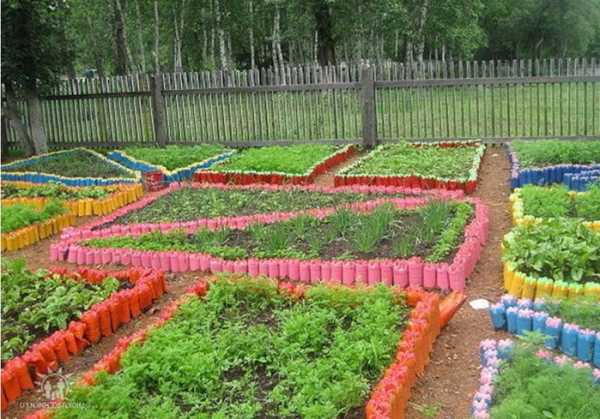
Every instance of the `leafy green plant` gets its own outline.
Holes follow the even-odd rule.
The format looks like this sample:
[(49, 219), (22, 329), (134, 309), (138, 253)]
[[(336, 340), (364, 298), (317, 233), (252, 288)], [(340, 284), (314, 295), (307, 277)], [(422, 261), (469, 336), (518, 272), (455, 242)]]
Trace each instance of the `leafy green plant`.
[(118, 165), (102, 159), (95, 154), (87, 150), (81, 149), (75, 149), (52, 155), (47, 158), (41, 159), (24, 165), (18, 168), (10, 168), (9, 172), (38, 172), (63, 176), (68, 177), (120, 178), (130, 178), (135, 177), (133, 173)]
[(375, 383), (391, 360), (407, 318), (408, 308), (403, 301), (398, 301), (391, 290), (382, 286), (372, 290), (331, 289), (321, 286), (311, 287), (300, 302), (279, 293), (275, 282), (258, 279), (231, 280), (223, 276), (212, 285), (205, 299), (193, 299), (180, 307), (172, 319), (160, 328), (153, 330), (143, 344), (135, 344), (127, 350), (121, 362), (122, 370), (114, 375), (100, 374), (96, 385), (85, 387), (76, 386), (68, 391), (65, 404), (54, 411), (56, 419), (73, 418), (81, 414), (80, 404), (86, 405), (86, 417), (96, 418), (120, 415), (127, 417), (142, 416), (163, 417), (212, 417), (235, 418), (260, 417), (338, 417), (362, 406)]
[(501, 370), (495, 386), (495, 401), (491, 411), (491, 417), (500, 419), (523, 418), (541, 419), (550, 418), (595, 418), (600, 410), (600, 388), (592, 384), (592, 377), (589, 369), (578, 369), (570, 365), (560, 366), (534, 356), (534, 349), (518, 346), (512, 359)]
[(98, 187), (94, 186), (90, 187), (74, 188), (70, 188), (57, 183), (49, 182), (50, 183), (26, 187), (11, 183), (6, 183), (2, 185), (1, 194), (2, 199), (19, 198), (53, 198), (61, 200), (72, 200), (90, 198), (92, 199), (103, 198), (109, 195), (112, 191), (116, 190), (116, 187)]
[(124, 149), (124, 152), (135, 159), (147, 162), (148, 163), (163, 166), (169, 170), (173, 170), (185, 167), (195, 163), (199, 163), (212, 157), (225, 153), (228, 149), (219, 145), (207, 144), (189, 146), (169, 145), (164, 148), (148, 147), (128, 147)]
[(71, 320), (75, 319), (94, 304), (107, 298), (120, 287), (119, 281), (113, 278), (108, 278), (100, 284), (90, 284), (57, 275), (53, 275), (47, 278), (48, 272), (43, 270), (32, 272), (26, 269), (24, 261), (20, 260), (11, 261), (3, 260), (1, 273), (2, 309), (1, 323), (2, 327), (2, 361), (7, 360), (23, 352), (36, 340), (66, 326)]
[(582, 327), (600, 331), (600, 306), (596, 301), (591, 298), (583, 298), (583, 297), (576, 300), (568, 300), (552, 301), (546, 302), (544, 310), (548, 312), (551, 316), (556, 316), (561, 317), (565, 322), (574, 323)]
[(584, 193), (577, 194), (574, 204), (575, 206), (574, 212), (576, 216), (582, 218), (582, 219), (591, 221), (600, 220), (600, 181), (590, 186), (589, 190)]
[(35, 205), (27, 204), (17, 204), (3, 207), (0, 216), (0, 230), (4, 233), (8, 233), (33, 224), (42, 222), (61, 214), (65, 213), (66, 209), (60, 201), (54, 200), (49, 200), (40, 211)]
[(358, 164), (344, 171), (343, 174), (354, 175), (410, 176), (415, 175), (429, 178), (433, 177), (443, 179), (465, 179), (469, 177), (469, 173), (472, 168), (475, 157), (479, 151), (477, 147), (467, 147), (445, 148), (437, 146), (423, 146), (417, 147), (413, 145), (401, 143), (401, 144), (386, 145), (372, 152)]
[(566, 187), (561, 185), (546, 187), (531, 185), (527, 185), (522, 188), (519, 194), (523, 202), (523, 211), (525, 216), (532, 216), (540, 218), (565, 217), (580, 218), (587, 221), (594, 221), (600, 219), (600, 184), (591, 186), (588, 192), (571, 194)]
[(505, 238), (503, 259), (511, 264), (516, 270), (535, 277), (544, 277), (557, 280), (581, 282), (600, 280), (600, 233), (591, 230), (575, 220), (563, 219), (550, 219), (536, 224), (516, 226)]
[(600, 162), (600, 143), (596, 141), (574, 141), (552, 140), (545, 140), (541, 141), (512, 141), (512, 147), (518, 156), (521, 168), (541, 167), (560, 164), (591, 164)]
[(224, 172), (231, 171), (247, 171), (261, 173), (277, 172), (292, 175), (304, 175), (311, 168), (318, 163), (334, 153), (339, 148), (335, 146), (319, 144), (301, 144), (303, 145), (283, 146), (271, 146), (256, 148), (245, 149), (235, 155), (207, 170), (212, 170)]

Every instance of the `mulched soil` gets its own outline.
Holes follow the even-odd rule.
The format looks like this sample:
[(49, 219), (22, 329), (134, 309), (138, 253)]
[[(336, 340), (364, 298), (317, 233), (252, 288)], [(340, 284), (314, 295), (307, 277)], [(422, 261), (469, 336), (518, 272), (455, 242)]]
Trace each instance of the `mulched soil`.
[[(479, 365), (478, 346), (482, 339), (503, 336), (492, 331), (486, 311), (474, 311), (466, 303), (446, 328), (436, 342), (431, 362), (413, 392), (407, 418), (434, 417), (447, 419), (468, 418), (471, 399), (478, 386)], [(494, 301), (502, 295), (501, 282), (502, 274), (500, 244), (503, 236), (511, 227), (508, 196), (509, 163), (504, 149), (496, 147), (487, 150), (482, 163), (478, 188), (474, 195), (481, 198), (490, 208), (490, 230), (489, 241), (482, 253), (482, 257), (470, 279), (467, 291), (468, 299), (483, 298)], [(62, 366), (61, 373), (71, 379), (76, 379), (113, 348), (118, 340), (148, 325), (166, 304), (184, 293), (186, 288), (202, 276), (197, 274), (169, 275), (168, 293), (162, 296), (149, 310), (133, 321), (122, 327), (112, 336), (104, 338), (97, 344), (89, 348), (81, 355), (73, 358)], [(22, 250), (8, 253), (2, 256), (25, 258), (30, 268), (57, 266), (77, 267), (63, 262), (50, 262), (48, 258), (50, 244), (59, 240), (56, 236)], [(48, 402), (43, 393), (34, 390), (22, 397), (2, 415), (6, 418), (21, 418)], [(334, 172), (350, 164), (359, 157), (356, 157), (335, 168), (331, 172), (316, 179), (315, 184), (332, 187)], [(439, 406), (441, 412), (436, 416), (424, 416), (419, 413), (419, 407), (428, 407)], [(79, 218), (76, 224), (80, 225), (91, 220)], [(120, 269), (115, 266), (102, 266), (103, 269)]]

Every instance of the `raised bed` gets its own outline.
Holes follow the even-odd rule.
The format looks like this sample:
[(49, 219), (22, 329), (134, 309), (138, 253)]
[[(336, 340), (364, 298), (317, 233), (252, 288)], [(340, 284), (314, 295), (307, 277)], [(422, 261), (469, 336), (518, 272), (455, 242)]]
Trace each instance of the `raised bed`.
[[(37, 328), (34, 333), (35, 341), (16, 356), (3, 362), (1, 378), (2, 382), (2, 409), (19, 398), (24, 391), (34, 388), (35, 377), (43, 375), (58, 368), (61, 363), (80, 353), (87, 347), (96, 343), (103, 337), (110, 336), (122, 325), (136, 317), (166, 291), (165, 277), (161, 272), (143, 269), (131, 269), (122, 271), (108, 272), (90, 269), (82, 269), (76, 272), (69, 272), (65, 269), (56, 269), (46, 274), (40, 273), (33, 274), (22, 271), (11, 272), (16, 276), (10, 279), (11, 271), (3, 268), (3, 339), (11, 332), (25, 333), (28, 329), (22, 322), (28, 320), (27, 316), (11, 330), (6, 328), (12, 316), (21, 316), (25, 311), (22, 306), (12, 313), (10, 310), (10, 299), (15, 298), (15, 304), (25, 304), (20, 298), (33, 298), (32, 305), (28, 310), (34, 310), (40, 296), (34, 297), (27, 289), (28, 283), (35, 288), (35, 292), (40, 293), (40, 289), (48, 290), (50, 286), (40, 287), (37, 281), (46, 281), (59, 287), (45, 297), (53, 299), (49, 302), (55, 310), (53, 317), (47, 319), (50, 329), (47, 335), (43, 333), (43, 326), (33, 323)], [(120, 290), (113, 291), (108, 297), (93, 304), (93, 293), (84, 298), (81, 294), (86, 287), (104, 287), (105, 291), (111, 289), (106, 281), (120, 281)], [(18, 281), (14, 289), (4, 291), (11, 281)], [(80, 297), (68, 297), (72, 290), (78, 290)], [(44, 314), (48, 315), (50, 308), (46, 306)], [(60, 306), (67, 307), (64, 311), (60, 310)], [(66, 326), (56, 326), (61, 323)], [(76, 314), (85, 311), (80, 315)]]
[(314, 145), (300, 145), (284, 147), (274, 146), (242, 150), (235, 155), (207, 170), (198, 171), (193, 177), (195, 181), (210, 183), (229, 183), (245, 185), (255, 183), (303, 185), (312, 183), (317, 176), (325, 173), (333, 167), (343, 162), (355, 154), (358, 149), (356, 145), (350, 145), (343, 148), (316, 144)]
[(529, 332), (538, 332), (545, 335), (545, 347), (551, 350), (558, 350), (567, 355), (583, 362), (591, 363), (596, 367), (600, 368), (600, 306), (596, 302), (581, 300), (572, 301), (564, 300), (556, 302), (540, 300), (518, 300), (510, 295), (504, 295), (500, 302), (491, 306), (490, 313), (493, 327), (497, 330), (504, 330), (516, 335), (524, 335)]
[[(572, 141), (546, 140), (544, 141), (514, 141), (507, 146), (511, 165), (511, 187), (515, 188), (530, 184), (544, 185), (556, 183), (569, 182), (567, 175), (576, 175), (592, 170), (600, 170), (600, 142), (594, 141)], [(582, 181), (576, 181), (576, 186), (580, 185)]]
[(512, 216), (514, 224), (538, 223), (545, 219), (554, 218), (572, 218), (581, 220), (583, 224), (596, 231), (600, 231), (600, 184), (586, 192), (570, 192), (563, 186), (544, 187), (533, 185), (527, 185), (522, 188), (518, 188), (511, 194), (510, 199), (512, 206)]
[(294, 212), (317, 208), (332, 208), (349, 204), (354, 202), (386, 199), (392, 197), (416, 196), (447, 199), (461, 199), (464, 195), (462, 191), (426, 190), (392, 187), (356, 186), (340, 188), (321, 187), (313, 185), (300, 186), (284, 185), (237, 185), (215, 184), (181, 184), (175, 183), (160, 191), (148, 194), (142, 199), (107, 216), (66, 232), (63, 238), (68, 238), (99, 237), (115, 233), (162, 231), (167, 231), (178, 228), (193, 230), (206, 225), (224, 225), (228, 222), (245, 224), (251, 222), (264, 221), (267, 216), (284, 216)]
[(220, 146), (210, 145), (198, 145), (196, 146), (168, 146), (164, 148), (152, 148), (146, 147), (128, 148), (124, 150), (116, 150), (108, 153), (107, 157), (130, 169), (144, 173), (158, 171), (162, 173), (166, 182), (177, 182), (190, 179), (196, 171), (208, 168), (230, 157), (235, 151)]
[(103, 186), (121, 183), (135, 183), (140, 181), (140, 173), (129, 169), (115, 162), (92, 150), (81, 148), (53, 152), (10, 163), (2, 166), (1, 179), (9, 181), (23, 181), (37, 183), (55, 182), (70, 186)]
[[(405, 293), (395, 290), (334, 288), (322, 286), (308, 288), (288, 283), (239, 278), (221, 278), (215, 282), (198, 282), (187, 294), (164, 309), (156, 323), (120, 341), (113, 351), (100, 360), (66, 396), (64, 407), (59, 404), (55, 411), (41, 411), (31, 416), (38, 418), (73, 413), (71, 407), (83, 402), (90, 416), (105, 417), (118, 412), (146, 412), (151, 416), (169, 404), (169, 414), (185, 413), (230, 416), (311, 416), (364, 415), (368, 418), (403, 418), (412, 385), (427, 364), (434, 341), (447, 320), (445, 308), (436, 295), (415, 291)], [(150, 396), (151, 389), (132, 377), (140, 374), (167, 385), (157, 398)], [(130, 392), (128, 408), (119, 401), (126, 386)], [(110, 405), (101, 401), (114, 391), (116, 396)], [(192, 322), (193, 327), (183, 334), (177, 332)], [(230, 397), (230, 390), (221, 390), (235, 386), (235, 398)], [(165, 345), (184, 351), (167, 351)], [(209, 340), (214, 343), (197, 353)], [(219, 345), (227, 345), (227, 351), (219, 351)], [(158, 369), (152, 368), (153, 363), (161, 364)], [(210, 321), (216, 315), (219, 322)]]
[(563, 183), (570, 189), (577, 191), (585, 191), (591, 188), (595, 185), (600, 185), (600, 169), (592, 169), (588, 170), (584, 170), (578, 173), (568, 173), (564, 175), (563, 179)]
[(74, 223), (75, 219), (74, 215), (61, 203), (57, 201), (50, 201), (40, 204), (20, 203), (7, 206), (3, 208), (1, 214), (2, 226), (0, 234), (1, 251), (14, 251), (31, 245), (61, 231)]
[(447, 143), (409, 143), (381, 145), (367, 155), (361, 158), (351, 165), (341, 170), (334, 178), (335, 186), (358, 185), (396, 186), (428, 189), (445, 189), (454, 190), (461, 189), (470, 194), (475, 190), (480, 162), (486, 147), (476, 142), (459, 142)]
[[(65, 234), (61, 242), (51, 246), (51, 259), (81, 264), (106, 263), (121, 263), (125, 265), (153, 267), (172, 272), (201, 271), (247, 273), (252, 276), (263, 275), (276, 278), (287, 278), (308, 283), (321, 282), (343, 283), (347, 285), (384, 283), (401, 287), (420, 287), (459, 290), (464, 289), (466, 279), (473, 270), (487, 236), (488, 220), (487, 208), (477, 199), (467, 199), (462, 202), (473, 206), (473, 216), (464, 229), (448, 224), (441, 236), (433, 236), (433, 247), (448, 257), (450, 261), (433, 262), (441, 259), (389, 257), (389, 253), (379, 251), (386, 248), (385, 241), (377, 241), (377, 252), (370, 253), (361, 247), (363, 254), (354, 252), (352, 260), (339, 260), (340, 254), (333, 254), (335, 259), (330, 259), (324, 254), (320, 254), (321, 258), (307, 258), (310, 253), (289, 257), (272, 257), (273, 253), (261, 253), (270, 256), (257, 259), (260, 255), (252, 251), (246, 256), (225, 249), (226, 254), (217, 249), (221, 244), (220, 231), (227, 228), (227, 234), (248, 235), (256, 222), (269, 225), (260, 227), (267, 238), (270, 233), (269, 228), (286, 227), (308, 216), (310, 223), (334, 222), (326, 217), (341, 213), (332, 208), (311, 210), (302, 213), (284, 213), (247, 217), (226, 218), (216, 221), (190, 226), (187, 232), (160, 232), (155, 229), (153, 233), (149, 233), (150, 229), (136, 229), (124, 233), (117, 227), (97, 233), (87, 230)], [(427, 204), (428, 198), (409, 198), (405, 199), (388, 199), (393, 211), (404, 210), (414, 210)], [(349, 220), (358, 217), (357, 212), (367, 219), (376, 217), (373, 212), (383, 202), (352, 203)], [(215, 248), (198, 251), (195, 245), (187, 246), (186, 239), (208, 244), (208, 238), (214, 243)], [(449, 223), (466, 221), (457, 213)], [(147, 240), (158, 242), (147, 247), (142, 243)], [(95, 237), (102, 237), (101, 241), (86, 243)], [(306, 242), (300, 237), (298, 246), (304, 246)], [(363, 259), (362, 255), (370, 255), (371, 259)], [(320, 249), (332, 250), (326, 246), (322, 245)], [(202, 236), (193, 236), (198, 230)]]
[(143, 189), (141, 184), (123, 184), (100, 187), (96, 186), (88, 187), (69, 187), (59, 184), (37, 184), (26, 182), (2, 182), (2, 206), (8, 206), (18, 204), (31, 204), (41, 208), (49, 199), (60, 199), (73, 215), (80, 217), (85, 216), (109, 214), (115, 210), (136, 201), (143, 196)]
[(587, 417), (596, 417), (600, 409), (600, 369), (593, 369), (591, 365), (580, 361), (576, 362), (564, 355), (555, 356), (549, 351), (515, 343), (510, 340), (485, 340), (480, 343), (480, 360), (481, 364), (480, 387), (474, 396), (472, 404), (472, 417), (478, 419), (516, 417), (560, 417), (564, 418)]
[(536, 223), (519, 225), (506, 235), (503, 243), (504, 285), (506, 292), (518, 298), (575, 298), (579, 296), (586, 296), (600, 300), (600, 281), (598, 277), (600, 270), (600, 232), (592, 230), (574, 220), (562, 218), (545, 220)]

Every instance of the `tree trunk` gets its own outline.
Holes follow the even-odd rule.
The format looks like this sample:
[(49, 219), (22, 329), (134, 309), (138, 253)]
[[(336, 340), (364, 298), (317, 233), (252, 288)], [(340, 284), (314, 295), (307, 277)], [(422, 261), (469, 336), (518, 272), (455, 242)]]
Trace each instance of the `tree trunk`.
[(139, 5), (140, 0), (136, 0), (135, 3), (138, 30), (137, 31), (138, 35), (138, 39), (140, 59), (140, 68), (142, 73), (146, 73), (146, 58), (145, 45), (143, 37), (143, 24), (141, 12), (140, 7), (140, 3)]
[(26, 127), (22, 121), (19, 114), (18, 108), (16, 104), (16, 99), (12, 90), (7, 87), (6, 92), (6, 101), (2, 108), (2, 113), (10, 123), (15, 132), (17, 140), (26, 156), (30, 156), (34, 154), (35, 150), (33, 142), (28, 132)]
[(179, 20), (177, 14), (177, 10), (175, 10), (174, 15), (174, 28), (175, 32), (174, 43), (174, 72), (182, 72), (182, 39), (184, 27), (185, 20), (184, 19), (184, 14), (186, 6), (186, 0), (182, 0), (180, 8), (180, 13)]
[(158, 0), (155, 0), (154, 3), (154, 57), (154, 71), (156, 74), (160, 73), (159, 45), (159, 11)]
[(118, 20), (119, 31), (120, 35), (117, 39), (120, 44), (118, 48), (122, 49), (124, 52), (125, 58), (125, 66), (126, 72), (130, 72), (135, 68), (133, 59), (131, 51), (129, 47), (127, 32), (126, 28), (124, 15), (122, 7), (120, 0), (115, 0), (116, 19)]
[(223, 28), (222, 17), (222, 13), (221, 8), (219, 4), (219, 0), (217, 0), (215, 4), (216, 6), (216, 19), (217, 33), (219, 44), (219, 52), (221, 69), (226, 70), (228, 69), (228, 64), (227, 60), (226, 47), (225, 33)]
[(428, 9), (429, 5), (429, 0), (423, 0), (419, 13), (415, 34), (416, 46), (416, 57), (419, 62), (423, 61), (424, 46), (425, 44), (424, 29), (427, 18)]
[(280, 42), (280, 11), (279, 6), (276, 5), (274, 15), (273, 22), (272, 45), (272, 52), (273, 68), (275, 69), (283, 65)]
[(316, 23), (316, 31), (318, 35), (314, 38), (318, 39), (318, 45), (316, 42), (317, 52), (317, 60), (322, 65), (335, 64), (335, 41), (332, 34), (333, 22), (330, 11), (329, 4), (326, 0), (313, 0), (313, 11)]
[(254, 69), (256, 65), (255, 60), (255, 47), (254, 42), (255, 44), (254, 35), (254, 19), (253, 0), (249, 0), (250, 25), (249, 26), (250, 49), (250, 69)]
[(35, 152), (35, 154), (42, 154), (48, 152), (47, 138), (43, 128), (43, 120), (41, 104), (38, 92), (34, 92), (27, 96), (27, 100), (29, 109), (29, 122), (32, 140)]
[(120, 18), (118, 8), (117, 0), (112, 1), (113, 15), (113, 40), (114, 44), (113, 55), (113, 59), (116, 74), (127, 74), (127, 53), (126, 53), (123, 35), (123, 22)]
[(319, 38), (318, 31), (315, 31), (314, 35), (313, 54), (313, 62), (316, 63), (318, 62), (319, 41)]
[(413, 61), (413, 44), (411, 39), (407, 39), (406, 42), (405, 61), (405, 62), (409, 63)]

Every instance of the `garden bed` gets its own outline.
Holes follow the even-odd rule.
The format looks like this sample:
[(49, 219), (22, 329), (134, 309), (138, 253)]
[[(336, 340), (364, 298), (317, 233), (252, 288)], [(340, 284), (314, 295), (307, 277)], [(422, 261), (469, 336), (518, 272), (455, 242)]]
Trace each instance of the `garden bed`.
[(518, 300), (510, 295), (504, 295), (499, 303), (492, 305), (490, 312), (493, 327), (497, 330), (505, 330), (512, 334), (521, 335), (531, 332), (537, 332), (546, 335), (544, 344), (548, 349), (560, 351), (583, 362), (591, 363), (596, 367), (600, 368), (600, 305), (595, 301), (582, 299), (574, 300), (553, 300), (549, 299), (539, 300)]
[(600, 232), (591, 230), (577, 221), (564, 218), (544, 220), (537, 223), (519, 225), (506, 235), (503, 243), (504, 283), (505, 290), (517, 298), (544, 298), (548, 296), (555, 298), (574, 298), (580, 296), (588, 296), (600, 300)]
[[(139, 228), (124, 232), (116, 227), (98, 232), (88, 230), (63, 235), (62, 242), (51, 246), (51, 259), (83, 264), (104, 263), (121, 263), (125, 265), (152, 267), (174, 272), (199, 271), (248, 273), (252, 276), (264, 275), (308, 282), (319, 281), (352, 284), (383, 282), (390, 285), (462, 290), (480, 255), (481, 247), (486, 240), (488, 223), (487, 208), (474, 198), (455, 205), (468, 211), (458, 210), (450, 217), (443, 218), (443, 211), (427, 210), (427, 198), (388, 199), (394, 206), (388, 209), (394, 217), (421, 217), (429, 211), (428, 220), (419, 226), (411, 221), (392, 226), (387, 214), (374, 216), (374, 210), (383, 203), (373, 201), (354, 204), (351, 210), (319, 209), (302, 213), (282, 213), (265, 216), (257, 223), (257, 219), (237, 217), (190, 227), (185, 232), (156, 230), (148, 235), (149, 229)], [(398, 253), (392, 253), (392, 237), (387, 233), (388, 225), (396, 234)], [(431, 236), (430, 249), (419, 249), (421, 237)], [(349, 237), (336, 242), (337, 228)], [(406, 240), (403, 233), (408, 229), (414, 229)], [(293, 244), (289, 235), (295, 228), (296, 233)], [(229, 234), (236, 245), (228, 246)], [(244, 241), (244, 247), (237, 245), (235, 240)], [(351, 227), (357, 221), (362, 228)], [(320, 225), (326, 228), (317, 235)], [(424, 258), (413, 256), (420, 251)], [(470, 211), (475, 214), (469, 223)]]
[(160, 171), (163, 175), (166, 182), (170, 183), (190, 179), (196, 171), (208, 168), (228, 158), (235, 152), (219, 145), (205, 145), (185, 146), (170, 145), (164, 148), (138, 147), (132, 147), (121, 150), (116, 150), (108, 153), (107, 157), (130, 169), (144, 173)]
[(357, 146), (352, 145), (342, 148), (328, 145), (312, 144), (310, 145), (280, 146), (272, 146), (242, 150), (226, 160), (213, 166), (209, 169), (198, 171), (194, 176), (194, 180), (200, 182), (217, 183), (250, 184), (257, 183), (280, 184), (310, 184), (318, 176), (325, 173), (333, 167), (345, 161), (357, 152)]
[(44, 184), (37, 184), (26, 182), (2, 182), (2, 205), (6, 207), (17, 204), (30, 204), (40, 208), (53, 198), (63, 201), (64, 206), (75, 216), (107, 215), (117, 209), (136, 201), (143, 196), (143, 189), (141, 184), (124, 184), (107, 186), (72, 187), (52, 183)]
[[(437, 296), (418, 292), (402, 293), (385, 288), (367, 289), (334, 288), (319, 286), (308, 288), (264, 280), (223, 278), (211, 283), (199, 282), (188, 294), (165, 309), (157, 323), (121, 341), (113, 351), (98, 362), (77, 385), (68, 391), (64, 404), (51, 411), (38, 412), (36, 418), (48, 414), (56, 419), (78, 416), (77, 406), (83, 404), (89, 417), (104, 417), (123, 412), (154, 416), (163, 412), (178, 416), (185, 414), (231, 417), (294, 416), (391, 418), (403, 416), (412, 386), (424, 368), (441, 327), (440, 306)], [(158, 382), (162, 383), (159, 397), (153, 388)], [(108, 396), (113, 401), (109, 404), (105, 403)]]
[(401, 186), (428, 189), (448, 189), (452, 190), (461, 189), (469, 193), (475, 190), (480, 161), (486, 146), (471, 142), (464, 143), (414, 143), (381, 145), (374, 150), (351, 165), (345, 168), (334, 177), (335, 186), (363, 184), (371, 184), (385, 186)]
[(268, 217), (286, 216), (292, 213), (317, 208), (331, 208), (342, 206), (350, 206), (361, 201), (376, 200), (383, 200), (395, 197), (412, 196), (423, 198), (439, 197), (443, 199), (460, 199), (465, 195), (460, 191), (431, 190), (427, 191), (406, 188), (361, 186), (338, 188), (319, 187), (314, 185), (299, 186), (285, 185), (265, 185), (181, 184), (173, 183), (168, 188), (147, 195), (136, 203), (120, 209), (109, 215), (64, 233), (64, 238), (76, 237), (81, 238), (93, 233), (95, 237), (107, 234), (133, 232), (167, 231), (179, 228), (194, 230), (201, 226), (223, 225), (232, 222), (244, 225), (250, 222), (264, 221)]
[(71, 186), (91, 186), (95, 185), (104, 186), (119, 183), (126, 183), (139, 182), (140, 178), (139, 172), (131, 170), (113, 161), (94, 151), (82, 148), (73, 149), (54, 152), (16, 161), (2, 166), (1, 179), (11, 181), (24, 181), (38, 183), (56, 182)]
[(511, 163), (511, 187), (515, 188), (530, 184), (536, 184), (540, 185), (567, 182), (566, 174), (574, 175), (591, 170), (600, 170), (600, 141), (575, 141), (545, 140), (543, 141), (514, 141), (507, 146)]
[(2, 293), (3, 297), (2, 318), (2, 347), (3, 357), (2, 380), (3, 396), (2, 409), (15, 400), (25, 391), (34, 387), (34, 377), (41, 376), (57, 369), (61, 363), (78, 354), (88, 346), (97, 342), (103, 337), (112, 335), (119, 327), (138, 315), (166, 291), (163, 273), (140, 269), (112, 272), (83, 269), (77, 272), (68, 272), (64, 269), (57, 269), (52, 272), (42, 272), (32, 273), (25, 270), (23, 262), (17, 262), (12, 266), (2, 267)]
[(41, 204), (35, 203), (17, 203), (3, 207), (0, 216), (1, 223), (0, 234), (1, 251), (11, 251), (20, 249), (26, 247), (61, 231), (74, 223), (74, 215), (59, 201), (51, 200)]
[(600, 370), (592, 368), (589, 364), (573, 361), (565, 356), (554, 356), (552, 352), (542, 349), (537, 349), (536, 345), (517, 344), (509, 340), (496, 341), (487, 340), (481, 342), (480, 349), (481, 366), (480, 387), (473, 399), (472, 410), (474, 418), (501, 418), (518, 417), (537, 418), (547, 417), (576, 418), (595, 418), (600, 410)]
[(567, 188), (563, 186), (544, 187), (533, 185), (527, 185), (514, 191), (510, 198), (512, 205), (512, 215), (514, 224), (532, 223), (539, 222), (544, 219), (555, 218), (573, 218), (581, 220), (587, 226), (600, 232), (600, 184), (585, 192), (569, 192)]

